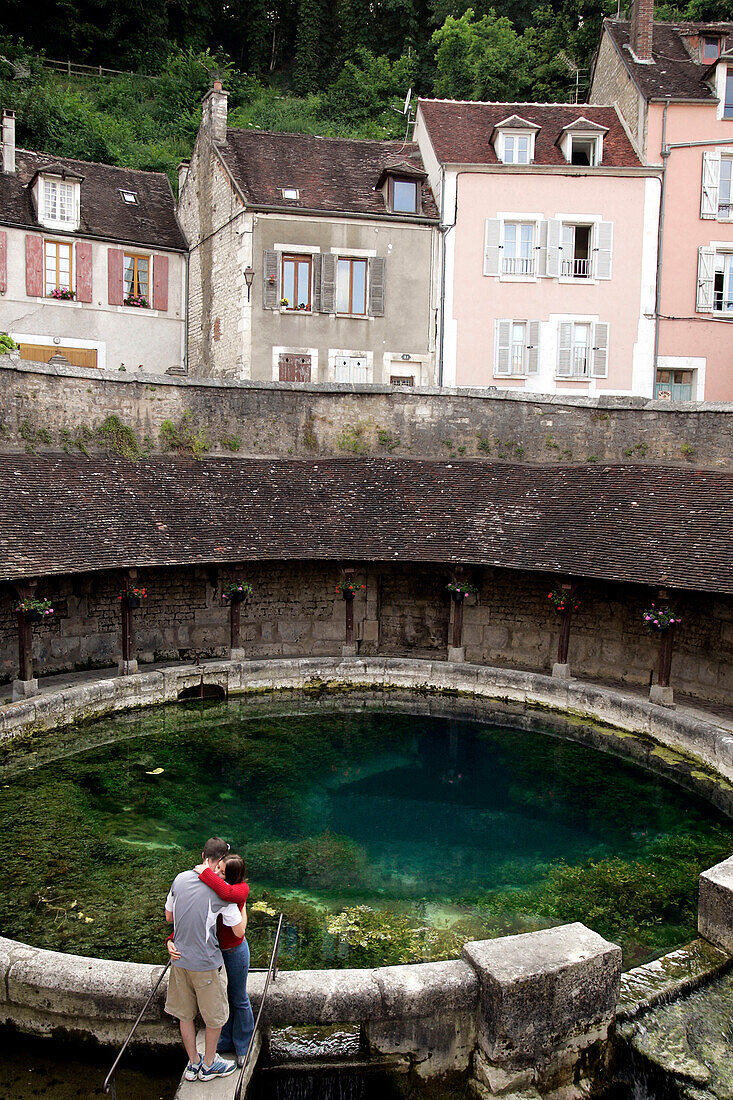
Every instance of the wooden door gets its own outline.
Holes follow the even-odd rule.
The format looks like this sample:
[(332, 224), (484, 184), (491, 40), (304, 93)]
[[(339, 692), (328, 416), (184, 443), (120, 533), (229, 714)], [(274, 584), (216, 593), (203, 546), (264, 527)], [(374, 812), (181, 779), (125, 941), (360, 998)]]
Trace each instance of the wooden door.
[(97, 359), (97, 349), (86, 349), (61, 346), (49, 346), (20, 343), (20, 358), (23, 360), (47, 363), (54, 354), (62, 354), (72, 366), (96, 368), (98, 364)]
[(279, 381), (286, 382), (307, 383), (311, 381), (311, 357), (307, 355), (298, 355), (291, 353), (281, 353), (279, 357)]

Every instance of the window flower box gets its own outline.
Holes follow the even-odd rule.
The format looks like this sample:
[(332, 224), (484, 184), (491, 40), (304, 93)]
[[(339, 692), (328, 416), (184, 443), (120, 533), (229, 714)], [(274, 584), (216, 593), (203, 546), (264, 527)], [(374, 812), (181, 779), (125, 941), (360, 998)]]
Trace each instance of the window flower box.
[(65, 301), (74, 301), (76, 292), (67, 287), (57, 287), (50, 291), (48, 296), (56, 300)]
[(143, 599), (147, 598), (147, 589), (142, 587), (127, 586), (118, 597), (123, 606), (132, 609), (139, 608)]
[(649, 633), (663, 633), (669, 630), (676, 625), (681, 624), (681, 618), (668, 606), (662, 606), (658, 607), (653, 603), (650, 608), (646, 609), (642, 612), (642, 616), (645, 626)]
[(461, 603), (468, 596), (478, 596), (478, 588), (474, 585), (468, 582), (451, 581), (446, 587), (455, 603)]
[(148, 300), (144, 295), (138, 294), (128, 294), (123, 300), (124, 306), (143, 309), (149, 309), (150, 307)]
[(51, 599), (46, 599), (29, 598), (20, 601), (15, 607), (15, 611), (23, 615), (26, 621), (32, 623), (37, 623), (54, 613)]
[(345, 600), (353, 600), (358, 592), (367, 589), (364, 584), (358, 585), (352, 580), (339, 581), (336, 587), (336, 592)]

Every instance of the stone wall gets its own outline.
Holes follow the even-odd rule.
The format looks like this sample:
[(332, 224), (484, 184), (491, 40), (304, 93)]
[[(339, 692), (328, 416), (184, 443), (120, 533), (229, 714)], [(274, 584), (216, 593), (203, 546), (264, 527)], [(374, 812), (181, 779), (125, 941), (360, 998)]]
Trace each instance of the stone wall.
[(550, 464), (623, 462), (679, 464), (720, 469), (733, 469), (733, 405), (676, 405), (637, 398), (596, 398), (534, 395), (485, 390), (434, 390), (384, 386), (304, 385), (163, 378), (159, 375), (135, 375), (17, 363), (0, 356), (0, 449), (91, 452), (102, 447), (120, 448), (108, 431), (96, 438), (94, 432), (111, 415), (133, 431), (140, 446), (155, 451), (167, 450), (171, 434), (160, 431), (167, 420), (177, 426), (182, 451), (267, 456), (365, 455), (441, 459), (483, 458), (494, 461)]
[[(254, 585), (254, 598), (241, 612), (241, 648), (245, 657), (337, 655), (345, 638), (344, 604), (334, 589), (341, 574), (337, 563), (261, 562), (245, 565), (245, 577)], [(374, 564), (357, 568), (356, 581), (367, 586), (354, 603), (354, 625), (360, 653), (445, 658), (451, 634), (451, 606), (445, 587), (451, 575), (449, 567)], [(560, 621), (546, 597), (554, 577), (485, 567), (472, 572), (481, 593), (464, 607), (464, 638), (467, 660), (486, 665), (550, 671), (556, 655)], [(138, 581), (150, 591), (143, 607), (134, 613), (137, 655), (141, 662), (225, 657), (229, 649), (229, 618), (219, 594), (232, 572), (211, 566), (140, 570)], [(41, 674), (117, 665), (120, 649), (120, 577), (112, 573), (43, 579), (38, 594), (54, 599), (55, 616), (33, 627), (35, 669)], [(573, 617), (569, 658), (574, 675), (646, 686), (657, 659), (658, 640), (642, 628), (641, 613), (654, 594), (639, 587), (587, 581), (578, 588), (581, 608)], [(674, 599), (683, 620), (676, 639), (671, 680), (676, 690), (713, 702), (729, 702), (733, 685), (733, 598), (703, 594), (681, 594)], [(11, 590), (0, 590), (0, 680), (9, 681), (17, 675), (17, 630)]]

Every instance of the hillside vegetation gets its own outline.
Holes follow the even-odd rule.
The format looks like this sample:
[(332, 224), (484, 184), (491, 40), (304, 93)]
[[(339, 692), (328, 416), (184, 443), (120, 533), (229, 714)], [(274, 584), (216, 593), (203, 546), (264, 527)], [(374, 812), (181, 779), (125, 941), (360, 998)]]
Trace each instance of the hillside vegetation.
[[(0, 50), (0, 106), (16, 110), (18, 145), (50, 153), (166, 172), (174, 179), (176, 163), (189, 156), (200, 118), (200, 102), (216, 75), (230, 92), (230, 125), (356, 137), (405, 137), (405, 121), (399, 109), (409, 86), (416, 94), (465, 99), (572, 101), (578, 83), (582, 100), (604, 13), (617, 10), (613, 0), (537, 0), (538, 9), (507, 0), (490, 7), (482, 0), (469, 7), (460, 0), (253, 0), (244, 5), (223, 5), (213, 0), (139, 0), (123, 7), (109, 0), (47, 0), (30, 23), (20, 0), (6, 3)], [(733, 0), (688, 0), (687, 5), (658, 7), (659, 18), (733, 19)], [(49, 65), (49, 57), (127, 71), (99, 76), (72, 76)]]

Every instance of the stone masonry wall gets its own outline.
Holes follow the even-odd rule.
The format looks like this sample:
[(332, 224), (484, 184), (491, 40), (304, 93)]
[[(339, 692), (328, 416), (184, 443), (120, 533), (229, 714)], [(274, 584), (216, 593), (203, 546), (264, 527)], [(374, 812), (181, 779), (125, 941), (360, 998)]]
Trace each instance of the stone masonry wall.
[(68, 368), (59, 370), (0, 357), (0, 450), (89, 452), (114, 444), (107, 432), (101, 441), (93, 433), (111, 416), (133, 432), (140, 446), (158, 452), (169, 446), (161, 429), (166, 420), (179, 428), (179, 449), (250, 456), (289, 456), (362, 455), (444, 459), (481, 458), (517, 463), (658, 463), (733, 469), (733, 405), (679, 405), (629, 398), (589, 398), (465, 390), (413, 390), (384, 386), (308, 385), (173, 379)]
[[(254, 599), (241, 610), (241, 646), (245, 657), (339, 655), (344, 638), (344, 604), (334, 590), (341, 573), (336, 563), (250, 563), (244, 573), (254, 586)], [(354, 603), (354, 622), (361, 653), (444, 659), (450, 635), (451, 606), (445, 589), (450, 569), (389, 564), (357, 568), (356, 581), (367, 586)], [(468, 662), (549, 671), (555, 659), (560, 621), (546, 597), (553, 579), (545, 575), (486, 568), (472, 573), (481, 593), (464, 608), (464, 640)], [(218, 594), (231, 572), (214, 567), (140, 570), (139, 581), (151, 593), (141, 609), (134, 612), (137, 654), (141, 662), (225, 657), (229, 646), (229, 618)], [(587, 582), (578, 589), (582, 607), (573, 617), (569, 658), (574, 675), (646, 686), (657, 659), (658, 640), (642, 629), (641, 612), (655, 594), (638, 587)], [(119, 577), (104, 574), (45, 579), (38, 593), (54, 599), (55, 617), (33, 628), (35, 668), (39, 674), (116, 665), (120, 650)], [(691, 594), (675, 600), (683, 620), (675, 644), (671, 681), (676, 690), (713, 702), (728, 702), (733, 690), (733, 599)], [(17, 634), (10, 589), (0, 590), (0, 679), (8, 681), (17, 674)]]

